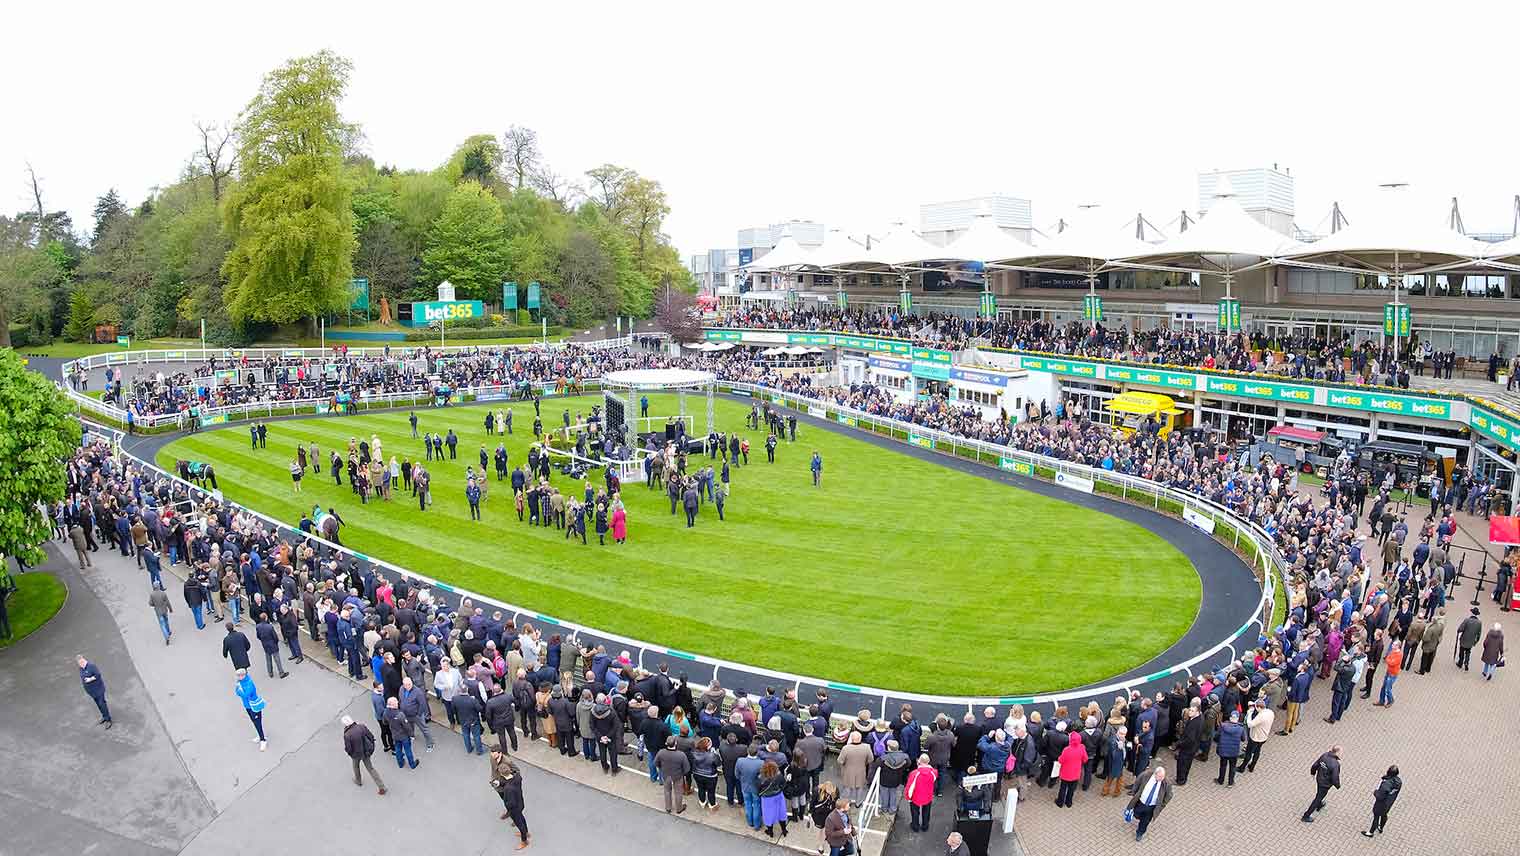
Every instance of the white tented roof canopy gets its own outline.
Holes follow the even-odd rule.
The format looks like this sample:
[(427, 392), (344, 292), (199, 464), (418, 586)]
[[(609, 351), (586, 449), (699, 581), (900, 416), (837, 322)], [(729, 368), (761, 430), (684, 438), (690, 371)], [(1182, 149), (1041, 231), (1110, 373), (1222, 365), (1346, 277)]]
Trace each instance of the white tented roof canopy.
[(898, 224), (886, 237), (874, 244), (869, 252), (873, 261), (882, 266), (898, 268), (909, 266), (945, 257), (945, 249), (934, 246), (902, 224)]
[(1087, 209), (1072, 217), (1062, 230), (1041, 240), (1033, 247), (1026, 246), (1021, 253), (997, 259), (997, 266), (1011, 269), (1057, 272), (1094, 272), (1115, 260), (1143, 254), (1152, 250), (1154, 246), (1135, 237), (1132, 224), (1117, 224), (1095, 209)]
[(1349, 225), (1317, 241), (1297, 244), (1284, 248), (1279, 257), (1284, 263), (1361, 272), (1392, 273), (1396, 259), (1400, 273), (1412, 273), (1468, 264), (1483, 257), (1491, 247), (1461, 234), (1442, 221), (1443, 213), (1438, 207), (1421, 205), (1405, 188), (1386, 188), (1375, 199), (1349, 210)]
[(1208, 212), (1188, 229), (1153, 247), (1145, 254), (1127, 259), (1141, 266), (1152, 265), (1207, 271), (1222, 269), (1238, 270), (1274, 257), (1295, 242), (1251, 217), (1232, 196), (1225, 195), (1215, 199)]
[(1520, 234), (1510, 239), (1488, 245), (1485, 249), (1484, 260), (1512, 264), (1520, 264)]
[(611, 372), (602, 377), (601, 382), (604, 387), (628, 389), (701, 388), (715, 383), (715, 375), (711, 372), (683, 369), (665, 368), (663, 369), (636, 369)]
[(812, 253), (800, 245), (789, 235), (784, 235), (775, 246), (761, 257), (750, 262), (743, 269), (751, 271), (793, 270), (815, 264)]
[(930, 258), (956, 261), (984, 263), (1026, 253), (1031, 249), (1029, 244), (1012, 236), (998, 227), (990, 214), (974, 217), (967, 231), (943, 248), (938, 250), (938, 255)]
[(856, 264), (873, 262), (873, 252), (867, 249), (861, 244), (848, 237), (842, 230), (833, 229), (828, 232), (822, 245), (809, 253), (810, 264), (820, 269), (829, 269)]

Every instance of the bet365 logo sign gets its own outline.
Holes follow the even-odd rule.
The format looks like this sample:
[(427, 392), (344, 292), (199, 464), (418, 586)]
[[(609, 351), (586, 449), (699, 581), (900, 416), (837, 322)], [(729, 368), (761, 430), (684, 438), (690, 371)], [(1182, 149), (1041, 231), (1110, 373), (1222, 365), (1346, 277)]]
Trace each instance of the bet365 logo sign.
[(424, 320), (428, 322), (467, 319), (477, 317), (475, 304), (471, 302), (456, 302), (428, 304), (424, 306)]

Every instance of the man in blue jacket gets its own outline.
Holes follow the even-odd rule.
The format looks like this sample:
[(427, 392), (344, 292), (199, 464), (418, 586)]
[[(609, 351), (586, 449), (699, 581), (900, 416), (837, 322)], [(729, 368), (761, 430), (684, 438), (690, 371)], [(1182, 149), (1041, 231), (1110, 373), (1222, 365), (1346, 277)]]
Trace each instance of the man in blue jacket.
[[(1221, 724), (1216, 735), (1217, 752), (1220, 765), (1219, 775), (1215, 780), (1216, 784), (1233, 786), (1236, 769), (1236, 762), (1240, 755), (1245, 741), (1245, 730), (1239, 721), (1239, 712), (1231, 710), (1228, 721)], [(1228, 774), (1228, 783), (1225, 782)]]
[(97, 666), (80, 654), (76, 658), (83, 689), (96, 705), (102, 715), (99, 724), (103, 724), (108, 730), (113, 724), (106, 700), (106, 685)]
[(734, 767), (734, 773), (740, 784), (744, 802), (746, 822), (752, 828), (758, 830), (762, 828), (762, 817), (758, 787), (758, 780), (763, 763), (758, 756), (759, 748), (758, 743), (750, 743), (746, 756), (737, 760)]
[(1302, 705), (1309, 700), (1314, 675), (1309, 670), (1307, 663), (1300, 663), (1290, 684), (1287, 699), (1287, 707), (1284, 728), (1277, 733), (1283, 736), (1291, 734), (1299, 720)]
[(357, 680), (362, 680), (364, 676), (359, 649), (361, 645), (360, 636), (360, 629), (351, 607), (345, 606), (340, 615), (337, 626), (337, 634), (340, 648), (347, 657), (350, 677)]

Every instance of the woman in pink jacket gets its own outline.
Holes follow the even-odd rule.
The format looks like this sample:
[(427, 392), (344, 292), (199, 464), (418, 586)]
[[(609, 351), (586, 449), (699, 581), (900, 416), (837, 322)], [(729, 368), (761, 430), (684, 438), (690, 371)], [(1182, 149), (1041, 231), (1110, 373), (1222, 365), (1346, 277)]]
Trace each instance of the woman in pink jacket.
[(614, 509), (612, 516), (612, 531), (615, 543), (620, 544), (624, 543), (626, 539), (626, 514), (624, 509), (620, 505)]
[(917, 767), (909, 773), (906, 781), (905, 794), (909, 803), (912, 819), (910, 830), (917, 832), (927, 831), (929, 824), (936, 783), (938, 774), (927, 754), (921, 754), (917, 761)]
[(1070, 733), (1068, 745), (1061, 753), (1058, 760), (1060, 768), (1060, 786), (1055, 804), (1069, 808), (1072, 806), (1072, 799), (1083, 769), (1088, 760), (1088, 754), (1083, 744), (1079, 733)]

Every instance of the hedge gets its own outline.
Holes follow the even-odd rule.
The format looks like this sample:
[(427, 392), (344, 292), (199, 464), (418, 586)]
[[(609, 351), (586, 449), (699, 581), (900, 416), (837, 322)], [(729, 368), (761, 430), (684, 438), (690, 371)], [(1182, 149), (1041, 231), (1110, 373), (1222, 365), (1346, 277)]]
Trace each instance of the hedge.
[[(511, 326), (507, 327), (463, 328), (446, 330), (444, 334), (444, 342), (467, 340), (509, 338), (540, 338), (544, 333), (543, 328), (535, 326)], [(425, 329), (408, 330), (405, 335), (405, 342), (430, 342), (437, 341), (439, 337), (437, 331)], [(551, 338), (557, 338), (565, 332), (562, 326), (548, 326), (547, 335)]]

